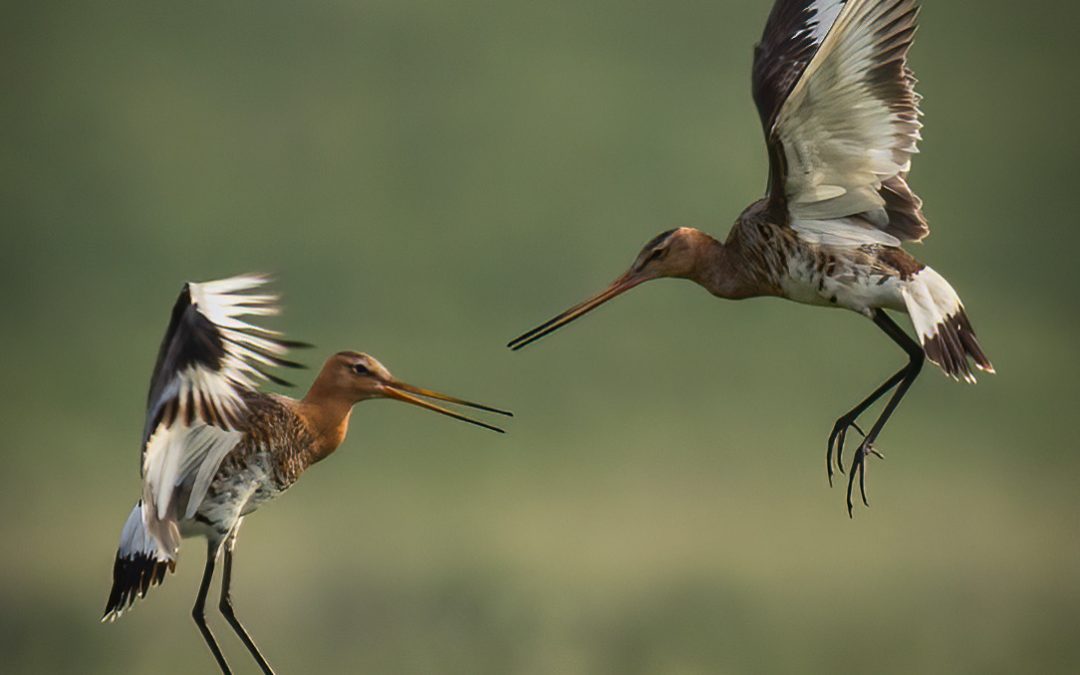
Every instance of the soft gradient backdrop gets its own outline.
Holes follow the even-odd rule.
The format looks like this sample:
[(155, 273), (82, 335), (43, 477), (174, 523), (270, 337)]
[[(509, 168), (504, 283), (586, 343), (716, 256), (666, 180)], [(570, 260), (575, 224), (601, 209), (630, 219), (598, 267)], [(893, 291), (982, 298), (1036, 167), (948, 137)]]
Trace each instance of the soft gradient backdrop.
[[(204, 559), (201, 541), (186, 542), (177, 573), (116, 625), (98, 626), (120, 526), (139, 492), (138, 449), (146, 385), (170, 307), (182, 283), (257, 270), (276, 273), (287, 311), (274, 325), (319, 347), (301, 356), (314, 367), (336, 349), (368, 350), (404, 379), (518, 411), (503, 437), (397, 404), (373, 401), (358, 408), (347, 444), (282, 498), (248, 519), (240, 537), (234, 593), (239, 613), (280, 672), (583, 675), (655, 673), (1068, 673), (1080, 669), (1080, 457), (1077, 453), (1076, 168), (1080, 4), (928, 1), (913, 55), (928, 125), (913, 175), (934, 232), (915, 252), (946, 275), (962, 295), (999, 375), (963, 387), (928, 369), (880, 441), (889, 460), (870, 465), (871, 508), (846, 517), (842, 488), (827, 488), (823, 452), (832, 421), (904, 362), (903, 354), (863, 318), (770, 300), (726, 304), (681, 281), (651, 284), (519, 355), (504, 342), (609, 282), (655, 232), (691, 224), (721, 235), (764, 187), (766, 159), (748, 84), (752, 50), (771, 5), (769, 1), (410, 0), (263, 2), (9, 2), (0, 21), (3, 364), (3, 488), (0, 492), (0, 670), (6, 673), (212, 673), (213, 664), (188, 615)], [(239, 673), (256, 672), (242, 647), (216, 615), (212, 622)]]

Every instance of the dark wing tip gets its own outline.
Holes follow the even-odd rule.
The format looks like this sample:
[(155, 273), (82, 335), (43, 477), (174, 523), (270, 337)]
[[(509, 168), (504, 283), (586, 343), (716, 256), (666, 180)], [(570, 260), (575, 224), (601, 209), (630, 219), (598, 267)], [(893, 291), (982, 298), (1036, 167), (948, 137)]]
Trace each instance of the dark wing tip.
[[(260, 381), (269, 381), (282, 386), (293, 386), (288, 381), (266, 371), (272, 367), (303, 369), (303, 364), (285, 358), (290, 347), (310, 347), (307, 343), (282, 339), (279, 333), (245, 321), (239, 317), (276, 314), (276, 294), (263, 292), (260, 288), (272, 278), (265, 274), (249, 274), (201, 283), (186, 282), (174, 305), (167, 330), (160, 346), (148, 396), (147, 426), (144, 430), (144, 441), (161, 420), (183, 419), (189, 425), (197, 416), (214, 426), (233, 427), (232, 420), (239, 413), (226, 404), (225, 399), (234, 399), (240, 390), (255, 390)], [(194, 395), (178, 401), (170, 392), (177, 381), (189, 377), (194, 370), (200, 375), (188, 383)], [(232, 393), (222, 395), (204, 381), (206, 377), (222, 379)]]

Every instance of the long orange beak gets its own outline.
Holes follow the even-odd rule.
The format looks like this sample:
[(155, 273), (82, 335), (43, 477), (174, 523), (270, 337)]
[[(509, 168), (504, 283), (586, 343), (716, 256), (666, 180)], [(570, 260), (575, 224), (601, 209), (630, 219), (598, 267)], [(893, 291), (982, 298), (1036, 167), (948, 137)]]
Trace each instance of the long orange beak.
[(647, 277), (643, 278), (628, 272), (612, 283), (607, 289), (587, 300), (569, 309), (543, 324), (512, 340), (507, 346), (512, 350), (517, 351), (581, 317), (623, 293), (646, 281)]
[(503, 429), (469, 417), (437, 405), (416, 396), (421, 396), (469, 407), (506, 416), (513, 416), (512, 412), (502, 410), (433, 391), (413, 386), (399, 381), (383, 382), (382, 392), (388, 397), (434, 411), (453, 418), (501, 433), (506, 433)]

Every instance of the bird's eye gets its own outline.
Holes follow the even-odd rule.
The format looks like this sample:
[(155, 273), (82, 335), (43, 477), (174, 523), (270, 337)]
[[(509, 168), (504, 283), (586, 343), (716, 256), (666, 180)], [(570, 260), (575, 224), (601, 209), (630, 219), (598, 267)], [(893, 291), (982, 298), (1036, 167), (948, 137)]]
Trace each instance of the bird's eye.
[(653, 250), (649, 257), (648, 256), (647, 262), (652, 262), (660, 259), (666, 254), (667, 250), (666, 248), (658, 248)]
[(352, 366), (353, 372), (358, 375), (366, 375), (370, 373), (369, 369), (365, 366), (361, 364), (356, 364)]

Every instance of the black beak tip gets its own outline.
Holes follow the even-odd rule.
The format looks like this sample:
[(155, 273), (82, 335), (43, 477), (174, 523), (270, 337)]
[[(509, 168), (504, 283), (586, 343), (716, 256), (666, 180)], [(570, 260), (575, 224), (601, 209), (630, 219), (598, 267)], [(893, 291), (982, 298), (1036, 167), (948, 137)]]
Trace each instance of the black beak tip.
[(530, 345), (538, 338), (528, 339), (518, 338), (511, 342), (506, 346), (512, 351), (517, 352)]

